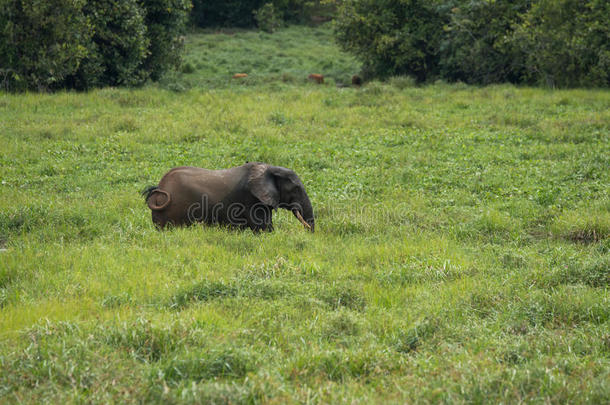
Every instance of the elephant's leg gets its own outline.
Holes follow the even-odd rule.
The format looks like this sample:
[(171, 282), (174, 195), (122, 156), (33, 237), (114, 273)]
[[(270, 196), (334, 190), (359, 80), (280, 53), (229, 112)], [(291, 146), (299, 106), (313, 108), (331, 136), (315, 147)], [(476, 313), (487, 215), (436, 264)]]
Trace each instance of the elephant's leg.
[(166, 216), (156, 211), (152, 211), (152, 221), (159, 230), (160, 230), (164, 229), (168, 221)]
[(266, 214), (265, 219), (261, 227), (261, 230), (267, 232), (271, 232), (273, 231), (272, 214), (272, 210), (270, 209), (269, 208)]
[(273, 232), (274, 228), (273, 229), (272, 217), (272, 213), (273, 213), (272, 209), (269, 209), (268, 216), (268, 221), (266, 222), (266, 226), (265, 231), (269, 232)]
[(271, 208), (266, 206), (262, 207), (258, 206), (256, 210), (251, 211), (252, 215), (248, 219), (248, 227), (255, 232), (265, 231), (268, 232), (273, 232), (272, 216), (272, 212)]

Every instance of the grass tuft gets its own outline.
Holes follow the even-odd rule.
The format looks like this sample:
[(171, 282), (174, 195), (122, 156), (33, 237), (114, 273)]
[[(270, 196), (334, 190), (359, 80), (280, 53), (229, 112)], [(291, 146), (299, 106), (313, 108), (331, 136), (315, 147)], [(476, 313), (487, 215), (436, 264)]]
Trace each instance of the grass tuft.
[(408, 354), (417, 351), (421, 346), (432, 339), (435, 333), (439, 329), (438, 320), (424, 318), (424, 319), (418, 322), (407, 330), (401, 332), (394, 347), (399, 353)]
[(200, 352), (189, 353), (185, 355), (180, 355), (164, 363), (160, 375), (165, 381), (171, 384), (176, 384), (183, 381), (198, 381), (207, 380), (219, 377), (226, 378), (242, 378), (248, 373), (256, 370), (256, 361), (254, 356), (250, 353), (244, 350), (222, 349), (216, 350), (208, 350)]
[(334, 286), (332, 287), (321, 290), (318, 296), (324, 302), (330, 306), (331, 308), (336, 310), (341, 308), (345, 308), (356, 311), (363, 311), (366, 306), (366, 300), (361, 292), (359, 292), (352, 287), (346, 286), (343, 287), (339, 286)]
[(101, 339), (104, 343), (121, 349), (125, 351), (136, 360), (144, 362), (155, 362), (174, 350), (178, 347), (180, 342), (170, 330), (153, 326), (150, 321), (143, 319), (138, 319), (134, 324), (126, 324), (106, 330), (98, 331)]
[(552, 227), (553, 234), (564, 239), (574, 242), (584, 243), (586, 244), (599, 242), (604, 240), (610, 238), (610, 211), (599, 209), (589, 209), (574, 210), (567, 212), (557, 219)]

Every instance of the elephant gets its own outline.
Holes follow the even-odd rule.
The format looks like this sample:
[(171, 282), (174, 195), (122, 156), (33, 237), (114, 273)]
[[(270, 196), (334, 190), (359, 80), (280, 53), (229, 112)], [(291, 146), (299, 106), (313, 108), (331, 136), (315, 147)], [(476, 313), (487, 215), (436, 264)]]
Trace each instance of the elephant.
[(272, 211), (281, 208), (290, 210), (306, 229), (314, 233), (315, 224), (313, 208), (304, 186), (295, 172), (286, 168), (258, 162), (248, 162), (244, 165), (222, 170), (211, 170), (194, 167), (175, 167), (165, 174), (157, 186), (151, 186), (142, 192), (152, 213), (152, 221), (161, 230), (167, 225), (186, 226), (199, 222), (209, 224), (221, 224), (242, 229), (249, 228), (256, 232), (273, 230)]

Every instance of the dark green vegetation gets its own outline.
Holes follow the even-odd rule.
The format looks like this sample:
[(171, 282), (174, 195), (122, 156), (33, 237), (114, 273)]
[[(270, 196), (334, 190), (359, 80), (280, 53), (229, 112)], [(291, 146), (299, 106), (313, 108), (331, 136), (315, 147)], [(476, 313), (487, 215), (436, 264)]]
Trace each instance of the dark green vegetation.
[(364, 71), (368, 76), (383, 77), (394, 75), (411, 75), (422, 81), (430, 81), (439, 78), (450, 81), (483, 84), (507, 82), (544, 85), (550, 87), (610, 87), (610, 2), (603, 0), (528, 0), (506, 1), (470, 0), (348, 0), (340, 3), (336, 27), (337, 40), (347, 50), (359, 56), (364, 63)]
[[(312, 53), (304, 66), (293, 66), (295, 81), (282, 81), (277, 64), (292, 57), (273, 36), (241, 33), (189, 36), (187, 59), (195, 69), (175, 79), (187, 91), (175, 92), (156, 87), (133, 90), (108, 88), (87, 93), (0, 95), (0, 249), (0, 314), (0, 402), (176, 403), (393, 402), (496, 402), (607, 403), (610, 397), (610, 195), (609, 91), (521, 89), (508, 85), (479, 88), (439, 83), (420, 89), (403, 77), (357, 89), (301, 83), (301, 72), (326, 65), (326, 58), (346, 61), (333, 71), (350, 72), (352, 61), (328, 44), (323, 54)], [(202, 227), (156, 232), (139, 192), (172, 167), (185, 164), (219, 169), (248, 161), (258, 160), (292, 168), (302, 177), (317, 213), (315, 234), (308, 233), (287, 211), (277, 213), (274, 233), (262, 235)], [(298, 28), (279, 32), (280, 37), (301, 37), (304, 49), (329, 32)], [(258, 62), (247, 81), (225, 79), (246, 61), (237, 58), (240, 49)], [(199, 43), (222, 43), (204, 58)], [(216, 83), (203, 77), (217, 65)]]
[(123, 85), (130, 86), (142, 84), (148, 79), (157, 80), (165, 72), (179, 63), (181, 54), (184, 29), (191, 3), (186, 0), (0, 0), (0, 90), (28, 90), (46, 91), (67, 88), (86, 89), (95, 87)]
[[(257, 26), (261, 29), (261, 20), (256, 16), (263, 10), (273, 10), (273, 17), (285, 23), (307, 23), (318, 18), (329, 19), (335, 11), (334, 1), (322, 0), (227, 0), (223, 1), (207, 0), (193, 0), (193, 9), (191, 13), (191, 23), (198, 27), (239, 27), (244, 28)], [(269, 20), (265, 19), (263, 25)]]

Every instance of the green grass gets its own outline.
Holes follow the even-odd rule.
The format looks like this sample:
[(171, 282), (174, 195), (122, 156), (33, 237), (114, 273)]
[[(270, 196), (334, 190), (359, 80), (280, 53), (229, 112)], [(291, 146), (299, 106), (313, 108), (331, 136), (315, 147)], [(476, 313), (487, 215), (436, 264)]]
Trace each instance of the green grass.
[[(329, 26), (316, 27), (295, 26), (272, 34), (263, 32), (234, 29), (226, 29), (218, 32), (208, 31), (188, 36), (186, 40), (186, 56), (178, 73), (169, 75), (161, 82), (164, 87), (173, 90), (182, 90), (201, 87), (210, 88), (228, 88), (236, 82), (244, 86), (250, 86), (264, 84), (277, 88), (284, 83), (293, 84), (305, 83), (310, 73), (324, 73), (326, 83), (334, 84), (351, 84), (351, 76), (360, 70), (360, 65), (353, 57), (340, 51), (335, 43)], [(236, 73), (246, 73), (249, 77), (236, 80), (231, 78)]]
[[(272, 35), (241, 31), (234, 35), (203, 33), (188, 36), (190, 63), (208, 52), (201, 69), (175, 75), (176, 83), (131, 90), (110, 88), (84, 93), (0, 95), (0, 242), (0, 326), (0, 402), (187, 403), (517, 402), (606, 403), (610, 397), (610, 93), (606, 90), (549, 91), (504, 85), (481, 88), (441, 83), (417, 88), (405, 77), (385, 83), (372, 82), (360, 89), (310, 84), (300, 79), (311, 70), (331, 75), (358, 69), (330, 43), (328, 29), (290, 28)], [(139, 191), (156, 182), (170, 167), (186, 165), (223, 169), (247, 161), (265, 161), (294, 169), (304, 181), (316, 212), (316, 234), (307, 233), (287, 211), (275, 216), (275, 233), (261, 235), (207, 226), (156, 232)], [(246, 62), (233, 60), (236, 54), (252, 58), (251, 82), (234, 82), (226, 77)], [(275, 72), (277, 52), (283, 47), (298, 59)], [(324, 70), (325, 58), (338, 56), (337, 66)], [(285, 70), (298, 80), (280, 80)], [(224, 67), (213, 76), (211, 65)]]

